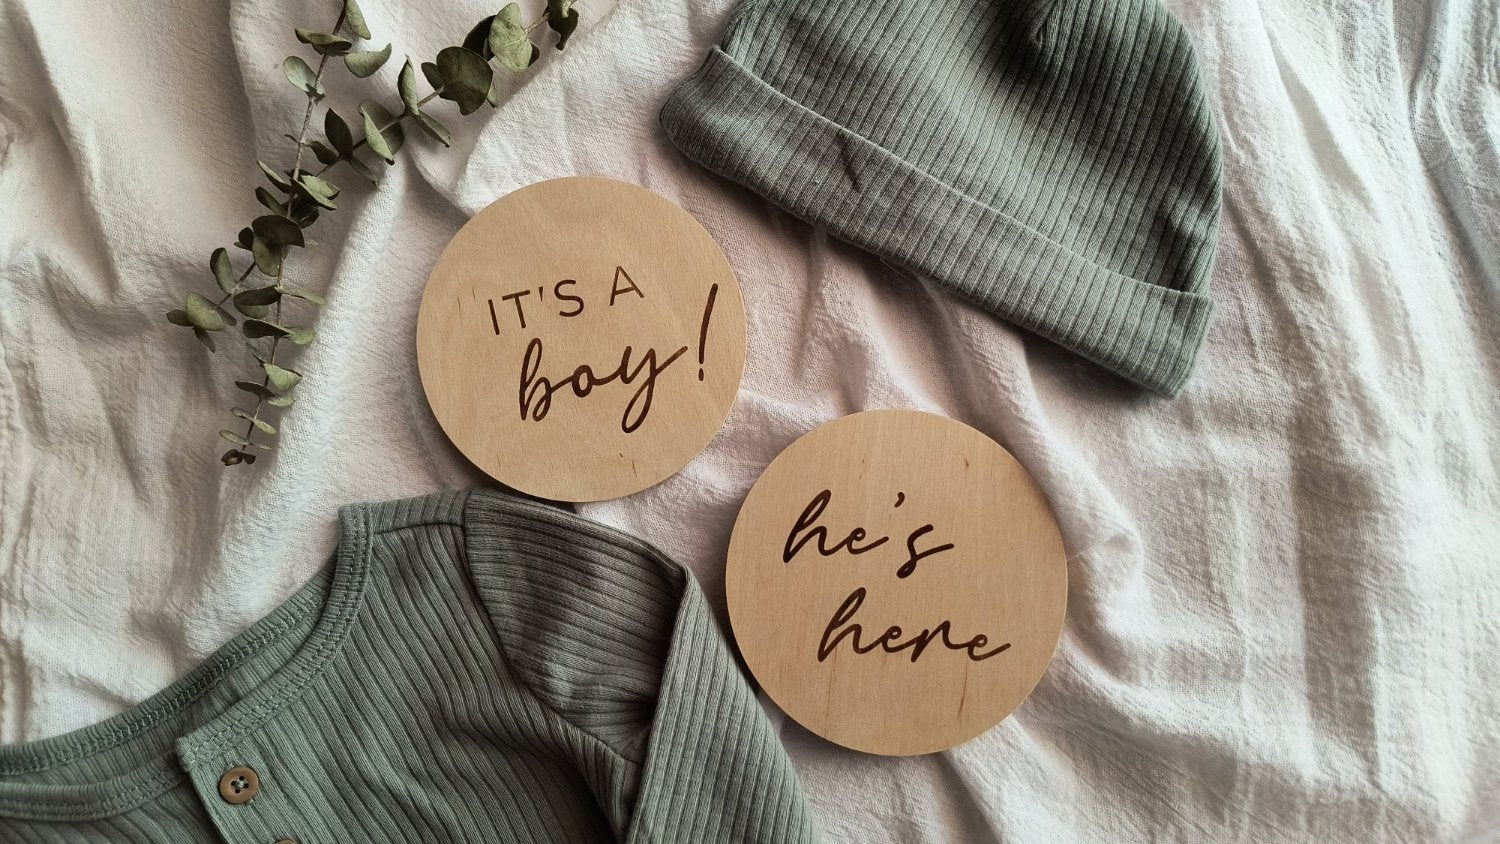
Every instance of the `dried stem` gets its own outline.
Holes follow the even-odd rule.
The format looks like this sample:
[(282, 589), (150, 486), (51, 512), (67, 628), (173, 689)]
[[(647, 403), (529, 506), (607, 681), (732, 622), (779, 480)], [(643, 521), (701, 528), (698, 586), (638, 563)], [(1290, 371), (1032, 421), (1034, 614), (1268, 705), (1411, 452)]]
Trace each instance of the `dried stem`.
[[(307, 137), (312, 115), (320, 98), (315, 92), (318, 88), (325, 70), (328, 59), (328, 53), (322, 53), (316, 67), (311, 91), (305, 92), (307, 101), (303, 119), (296, 140), (296, 148), (291, 180), (294, 185), (301, 174), (302, 157), (307, 145)], [(247, 442), (254, 443), (254, 435), (257, 430), (254, 422), (259, 420), (259, 413), (265, 400), (264, 396), (257, 395), (255, 404), (250, 413), (251, 420), (247, 421), (245, 437)], [(277, 335), (272, 340), (267, 362), (275, 365), (276, 355), (281, 338)], [(285, 271), (286, 256), (283, 255), (277, 269), (275, 284), (280, 287)], [(341, 3), (339, 14), (330, 32), (337, 32), (345, 21), (346, 11)], [(276, 324), (281, 324), (282, 298), (278, 298), (275, 303)], [(270, 389), (270, 372), (262, 377), (262, 388)], [(238, 280), (241, 284), (255, 266), (254, 262)], [(294, 204), (298, 198), (294, 196), (288, 202)]]
[[(318, 48), (319, 57), (311, 83), (304, 88), (307, 101), (300, 127), (295, 138), (295, 158), (290, 174), (290, 185), (297, 186), (307, 173), (320, 177), (339, 162), (355, 160), (354, 151), (368, 145), (368, 134), (353, 144), (346, 153), (314, 172), (303, 170), (304, 153), (310, 147), (309, 134), (317, 104), (322, 98), (318, 93), (331, 51)], [(275, 366), (283, 335), (273, 335), (268, 354), (262, 359), (264, 372), (253, 408), (248, 413), (243, 449), (253, 446), (267, 448), (254, 440), (258, 424), (268, 424), (258, 416), (272, 394), (284, 395), (291, 390), (273, 390), (271, 370), (266, 366)], [(294, 221), (317, 210), (303, 203), (315, 202), (308, 194), (288, 191), (285, 207), (273, 210)], [(231, 286), (235, 292), (225, 293), (214, 306), (221, 308), (234, 297), (258, 265), (253, 261)], [(287, 248), (283, 243), (279, 248), (280, 258), (272, 286), (280, 292), (286, 271)], [(385, 124), (374, 128), (377, 133), (386, 132), (417, 113), (417, 109), (404, 109), (401, 113)], [(253, 461), (253, 456), (247, 451), (232, 451), (224, 457), (225, 464)], [(281, 331), (283, 302), (286, 295), (276, 296), (274, 303), (274, 323)], [(340, 12), (330, 32), (335, 33), (346, 23), (349, 8), (342, 2)], [(440, 86), (415, 103), (419, 107), (439, 97), (444, 89)], [(528, 35), (549, 22), (545, 15), (524, 28)], [(311, 222), (301, 221), (298, 226), (306, 228)], [(204, 331), (197, 329), (201, 338)]]
[[(281, 337), (272, 337), (272, 343), (267, 359), (269, 363), (274, 364)], [(252, 420), (258, 420), (260, 410), (265, 400), (264, 396), (257, 395), (256, 402), (250, 413)], [(247, 421), (247, 429), (245, 435), (246, 442), (253, 442), (253, 435), (256, 430), (254, 421)], [(280, 324), (282, 300), (278, 299), (275, 304), (276, 322)], [(263, 377), (261, 382), (262, 388), (270, 389), (270, 374), (268, 371)], [(279, 268), (275, 284), (280, 285), (284, 271), (284, 261), (283, 266)]]
[[(291, 179), (294, 184), (301, 173), (301, 166), (303, 153), (307, 145), (306, 141), (312, 115), (319, 97), (311, 91), (307, 93), (307, 103), (299, 132), (297, 137), (294, 164)], [(328, 58), (328, 53), (321, 53), (315, 72), (312, 88), (316, 91), (321, 81)], [(347, 11), (341, 3), (341, 10), (334, 25), (329, 31), (336, 32), (344, 23)]]

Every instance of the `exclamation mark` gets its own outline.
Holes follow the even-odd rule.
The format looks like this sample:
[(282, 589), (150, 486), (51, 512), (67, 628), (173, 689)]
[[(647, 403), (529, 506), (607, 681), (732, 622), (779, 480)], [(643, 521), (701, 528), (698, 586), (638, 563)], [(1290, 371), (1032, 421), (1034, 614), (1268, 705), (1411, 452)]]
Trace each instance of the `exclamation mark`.
[(706, 339), (719, 285), (715, 282), (711, 286), (707, 299), (701, 324), (698, 347), (698, 360), (699, 364), (698, 379), (701, 382), (705, 380), (705, 372), (704, 368), (706, 347)]

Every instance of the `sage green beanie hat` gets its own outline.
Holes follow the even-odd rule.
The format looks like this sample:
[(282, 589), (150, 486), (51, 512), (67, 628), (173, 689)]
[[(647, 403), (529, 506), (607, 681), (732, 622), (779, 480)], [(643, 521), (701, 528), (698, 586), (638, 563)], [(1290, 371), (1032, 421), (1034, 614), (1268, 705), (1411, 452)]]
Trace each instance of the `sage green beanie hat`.
[(740, 0), (721, 43), (665, 103), (660, 117), (668, 135), (689, 157), (767, 197), (791, 213), (891, 262), (938, 281), (1010, 322), (1041, 335), (1157, 393), (1172, 396), (1184, 386), (1204, 337), (1212, 308), (1208, 293), (1220, 218), (1220, 146), (1194, 52), (1182, 25), (1156, 0), (866, 0), (832, 3), (797, 0)]

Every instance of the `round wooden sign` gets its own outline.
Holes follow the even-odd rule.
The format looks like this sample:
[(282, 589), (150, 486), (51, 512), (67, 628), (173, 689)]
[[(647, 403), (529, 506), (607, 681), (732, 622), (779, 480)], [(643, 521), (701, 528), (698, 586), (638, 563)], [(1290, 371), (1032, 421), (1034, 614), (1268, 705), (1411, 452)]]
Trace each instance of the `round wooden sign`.
[(447, 435), (472, 462), (499, 481), (527, 493), (554, 500), (593, 501), (623, 496), (645, 489), (672, 475), (703, 449), (727, 417), (743, 371), (746, 341), (743, 307), (738, 284), (722, 252), (701, 225), (669, 200), (641, 187), (605, 178), (571, 177), (537, 183), (512, 192), (482, 210), (459, 231), (435, 264), (423, 296), (417, 328), (418, 364), (428, 402)]
[(976, 430), (951, 419), (915, 410), (863, 412), (827, 423), (794, 442), (773, 461), (750, 491), (736, 522), (729, 551), (726, 588), (733, 632), (744, 659), (771, 699), (804, 727), (842, 746), (876, 754), (915, 755), (947, 749), (977, 736), (1011, 713), (1039, 682), (1059, 639), (1066, 602), (1066, 559), (1058, 527), (1042, 492), (1010, 453)]

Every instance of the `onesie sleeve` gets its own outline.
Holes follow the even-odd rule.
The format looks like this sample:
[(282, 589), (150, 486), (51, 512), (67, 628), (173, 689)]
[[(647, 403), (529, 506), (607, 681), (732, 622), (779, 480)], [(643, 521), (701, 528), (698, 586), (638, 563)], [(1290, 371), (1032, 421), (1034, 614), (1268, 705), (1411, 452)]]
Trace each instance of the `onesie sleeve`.
[(488, 491), (474, 491), (465, 508), (465, 541), (471, 575), (513, 671), (540, 700), (580, 732), (590, 753), (579, 763), (624, 840), (812, 841), (812, 822), (792, 766), (721, 634), (704, 597), (692, 575), (643, 541), (550, 506)]

